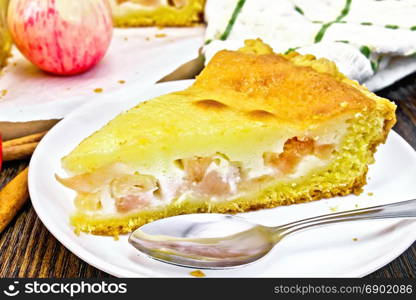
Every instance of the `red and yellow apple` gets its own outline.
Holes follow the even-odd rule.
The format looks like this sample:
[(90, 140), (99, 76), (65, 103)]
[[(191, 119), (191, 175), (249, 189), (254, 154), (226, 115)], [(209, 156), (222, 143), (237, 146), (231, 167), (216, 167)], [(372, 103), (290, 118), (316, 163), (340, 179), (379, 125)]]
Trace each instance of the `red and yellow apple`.
[(112, 21), (111, 8), (107, 0), (11, 0), (8, 9), (8, 25), (15, 44), (27, 59), (44, 71), (61, 75), (69, 75), (78, 74), (86, 71), (98, 63), (105, 55), (111, 41), (113, 26)]

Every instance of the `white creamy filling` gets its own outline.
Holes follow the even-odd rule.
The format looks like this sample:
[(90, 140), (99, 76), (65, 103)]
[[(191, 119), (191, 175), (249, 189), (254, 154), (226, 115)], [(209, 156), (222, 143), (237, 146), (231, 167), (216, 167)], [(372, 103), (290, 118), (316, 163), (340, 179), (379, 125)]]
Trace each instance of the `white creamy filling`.
[(304, 157), (303, 158), (297, 166), (295, 172), (287, 175), (288, 178), (293, 179), (299, 178), (306, 175), (312, 170), (317, 168), (322, 167), (328, 164), (328, 160), (323, 160), (313, 155), (308, 155)]
[(154, 200), (155, 204), (170, 203), (175, 196), (177, 192), (181, 187), (184, 183), (185, 172), (179, 168), (171, 169), (171, 171), (167, 176), (163, 173), (155, 174), (150, 174), (158, 179), (160, 187), (161, 197), (162, 198)]
[(150, 206), (154, 206), (156, 201), (154, 193), (157, 189), (158, 188), (153, 188), (155, 189), (152, 189), (142, 193), (140, 193), (140, 197), (141, 197), (146, 200), (149, 201), (150, 205)]
[[(304, 156), (297, 166), (295, 172), (287, 175), (284, 177), (278, 177), (283, 180), (285, 179), (294, 179), (299, 178), (308, 174), (312, 170), (324, 166), (328, 163), (328, 160), (324, 160), (317, 157), (313, 155)], [(272, 176), (276, 174), (276, 170), (269, 166), (264, 166), (254, 170), (250, 170), (248, 174), (248, 179), (253, 179), (258, 178), (262, 176)]]
[(110, 190), (110, 186), (105, 186), (101, 192), (101, 198), (100, 200), (102, 208), (101, 208), (100, 212), (104, 214), (109, 214), (116, 213), (117, 211), (115, 203), (115, 199), (112, 196)]

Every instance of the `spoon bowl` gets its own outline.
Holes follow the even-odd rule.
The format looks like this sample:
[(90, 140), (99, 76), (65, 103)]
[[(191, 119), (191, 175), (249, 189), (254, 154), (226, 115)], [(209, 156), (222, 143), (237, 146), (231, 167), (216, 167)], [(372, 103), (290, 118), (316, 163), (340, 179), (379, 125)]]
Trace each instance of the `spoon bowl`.
[(254, 224), (239, 217), (220, 214), (190, 214), (166, 218), (143, 226), (131, 234), (129, 241), (137, 249), (151, 257), (169, 263), (189, 267), (194, 267), (211, 269), (235, 267), (255, 261), (267, 254), (273, 247), (275, 243), (270, 238), (268, 227)]

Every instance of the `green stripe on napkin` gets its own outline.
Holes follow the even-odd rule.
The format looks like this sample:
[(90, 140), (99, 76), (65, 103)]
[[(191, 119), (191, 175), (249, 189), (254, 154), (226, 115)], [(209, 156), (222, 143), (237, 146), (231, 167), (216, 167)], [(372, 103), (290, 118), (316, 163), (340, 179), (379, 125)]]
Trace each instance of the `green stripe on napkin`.
[(239, 0), (228, 23), (226, 28), (222, 35), (221, 35), (219, 39), (223, 41), (227, 39), (229, 35), (230, 34), (236, 20), (244, 5), (246, 1), (247, 0)]
[(360, 52), (367, 58), (369, 58), (371, 54), (371, 51), (368, 46), (364, 46), (360, 47)]
[(316, 34), (314, 42), (317, 43), (321, 41), (327, 30), (332, 24), (341, 22), (343, 18), (347, 16), (350, 10), (350, 8), (352, 0), (346, 0), (345, 6), (344, 7), (339, 16), (333, 21), (325, 24), (321, 27), (320, 31)]
[(302, 9), (300, 7), (296, 6), (295, 5), (295, 10), (299, 13), (303, 15), (304, 15), (304, 13)]

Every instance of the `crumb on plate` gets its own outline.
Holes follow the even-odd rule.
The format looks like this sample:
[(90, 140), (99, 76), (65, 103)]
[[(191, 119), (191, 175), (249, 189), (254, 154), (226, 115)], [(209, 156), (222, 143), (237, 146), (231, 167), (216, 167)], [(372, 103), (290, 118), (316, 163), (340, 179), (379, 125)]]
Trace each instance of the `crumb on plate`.
[(337, 206), (332, 206), (334, 207), (329, 207), (330, 211), (335, 212), (337, 212), (339, 207)]
[(155, 34), (156, 39), (157, 38), (161, 38), (166, 37), (166, 34), (164, 33), (159, 33)]
[(125, 82), (125, 80), (119, 80), (118, 83), (120, 84), (124, 84)]
[(94, 92), (97, 93), (102, 93), (103, 91), (103, 89), (101, 88), (98, 88), (94, 89)]

